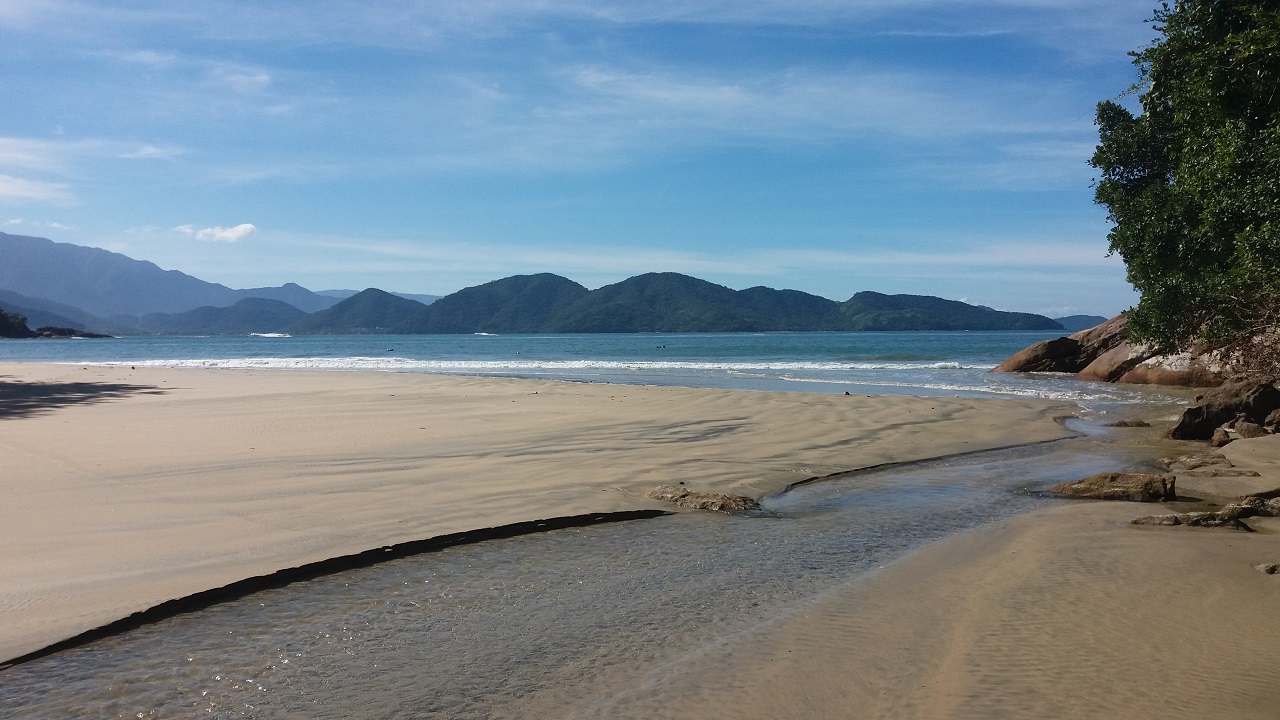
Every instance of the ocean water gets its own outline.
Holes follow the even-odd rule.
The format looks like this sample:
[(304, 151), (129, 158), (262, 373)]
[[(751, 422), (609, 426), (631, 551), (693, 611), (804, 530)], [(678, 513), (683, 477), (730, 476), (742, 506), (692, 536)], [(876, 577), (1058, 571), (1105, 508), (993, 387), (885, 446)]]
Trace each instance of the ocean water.
[(1061, 334), (1040, 332), (877, 332), (859, 333), (580, 334), (576, 335), (433, 335), (140, 337), (94, 340), (41, 340), (0, 342), (0, 360), (77, 363), (115, 363), (140, 366), (355, 370), (483, 375), (647, 385), (667, 385), (749, 390), (988, 397), (1032, 397), (1079, 402), (1085, 409), (1169, 399), (1155, 390), (1082, 382), (1058, 374), (1013, 375), (988, 372), (1006, 357), (1035, 342)]

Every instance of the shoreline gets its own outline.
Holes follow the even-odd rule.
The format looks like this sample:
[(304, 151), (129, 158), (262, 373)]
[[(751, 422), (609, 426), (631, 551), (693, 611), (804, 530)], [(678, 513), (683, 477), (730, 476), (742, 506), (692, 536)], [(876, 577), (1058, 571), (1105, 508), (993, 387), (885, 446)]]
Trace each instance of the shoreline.
[(759, 496), (781, 490), (794, 481), (878, 464), (927, 459), (947, 454), (1062, 438), (1074, 434), (1052, 420), (1067, 406), (1048, 402), (746, 392), (401, 374), (196, 370), (0, 363), (0, 381), (76, 388), (80, 395), (0, 415), (0, 444), (17, 462), (4, 484), (24, 520), (1, 529), (0, 574), (16, 580), (0, 597), (0, 620), (14, 630), (0, 648), (0, 662), (17, 658), (163, 603), (273, 572), (405, 542), (546, 518), (668, 508), (643, 496), (652, 486), (687, 479), (693, 489)]

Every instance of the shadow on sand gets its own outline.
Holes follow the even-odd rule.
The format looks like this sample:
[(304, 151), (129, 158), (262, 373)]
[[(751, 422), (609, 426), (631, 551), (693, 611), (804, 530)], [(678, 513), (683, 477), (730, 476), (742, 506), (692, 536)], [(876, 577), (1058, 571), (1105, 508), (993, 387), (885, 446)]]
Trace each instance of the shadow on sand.
[(161, 394), (166, 391), (155, 386), (94, 382), (48, 383), (36, 382), (21, 382), (0, 378), (0, 420), (21, 418), (52, 411), (65, 406), (101, 402), (137, 394)]

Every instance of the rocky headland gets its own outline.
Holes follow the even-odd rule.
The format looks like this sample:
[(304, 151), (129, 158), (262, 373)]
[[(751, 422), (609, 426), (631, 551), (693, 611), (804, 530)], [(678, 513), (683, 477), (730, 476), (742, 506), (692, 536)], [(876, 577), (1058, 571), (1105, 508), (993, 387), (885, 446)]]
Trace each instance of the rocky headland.
[(1119, 315), (1097, 326), (1071, 335), (1038, 342), (1015, 354), (996, 367), (992, 372), (1044, 372), (1071, 373), (1081, 380), (1118, 383), (1164, 385), (1207, 388), (1181, 416), (1166, 435), (1173, 439), (1210, 441), (1216, 448), (1236, 439), (1260, 437), (1280, 431), (1280, 392), (1275, 377), (1255, 374), (1232, 376), (1214, 352), (1199, 349), (1177, 354), (1159, 354), (1149, 345), (1129, 343), (1125, 335), (1126, 316)]
[(1125, 337), (1126, 316), (1119, 315), (1099, 325), (1064, 337), (1038, 342), (1006, 359), (992, 372), (1053, 372), (1070, 373), (1083, 380), (1136, 384), (1151, 384), (1194, 387), (1215, 387), (1226, 379), (1224, 366), (1213, 353), (1195, 350), (1171, 355), (1159, 353), (1149, 345), (1130, 343)]

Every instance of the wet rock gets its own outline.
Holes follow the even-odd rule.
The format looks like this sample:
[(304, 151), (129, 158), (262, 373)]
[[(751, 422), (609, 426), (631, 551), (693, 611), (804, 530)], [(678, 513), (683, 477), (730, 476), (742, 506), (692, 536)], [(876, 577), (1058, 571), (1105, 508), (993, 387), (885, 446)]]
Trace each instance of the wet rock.
[(1059, 484), (1049, 488), (1049, 492), (1077, 498), (1147, 502), (1157, 502), (1176, 499), (1175, 479), (1171, 477), (1145, 473), (1100, 473), (1078, 481)]
[(1107, 427), (1126, 428), (1143, 428), (1150, 427), (1150, 423), (1140, 419), (1129, 419), (1112, 422), (1106, 425)]
[(684, 487), (665, 485), (656, 487), (648, 493), (649, 497), (661, 501), (670, 502), (683, 507), (724, 512), (763, 512), (762, 506), (754, 499), (744, 496), (731, 496), (722, 494), (694, 492)]
[(1247, 422), (1260, 424), (1274, 411), (1280, 408), (1280, 390), (1275, 387), (1271, 378), (1258, 378), (1238, 377), (1229, 380), (1219, 387), (1210, 390), (1200, 397), (1197, 405), (1184, 410), (1178, 422), (1168, 433), (1168, 437), (1175, 439), (1196, 440), (1209, 440), (1216, 429), (1240, 416)]
[(1134, 519), (1130, 524), (1154, 526), (1184, 526), (1212, 528), (1216, 527), (1227, 527), (1247, 532), (1255, 531), (1236, 517), (1232, 517), (1221, 512), (1190, 512), (1173, 514), (1147, 516)]
[(1191, 470), (1178, 471), (1177, 475), (1183, 477), (1260, 477), (1260, 473), (1256, 471), (1238, 468), (1215, 467), (1208, 467)]
[(1164, 514), (1162, 515), (1155, 515), (1139, 517), (1131, 521), (1131, 524), (1150, 526), (1176, 526), (1184, 524), (1177, 514)]
[(1156, 466), (1167, 471), (1193, 470), (1202, 467), (1213, 466), (1233, 467), (1232, 463), (1222, 453), (1208, 452), (1181, 456), (1174, 458), (1163, 458), (1155, 462)]
[(1230, 443), (1235, 439), (1225, 427), (1218, 427), (1213, 433), (1209, 440), (1210, 447), (1220, 448)]

